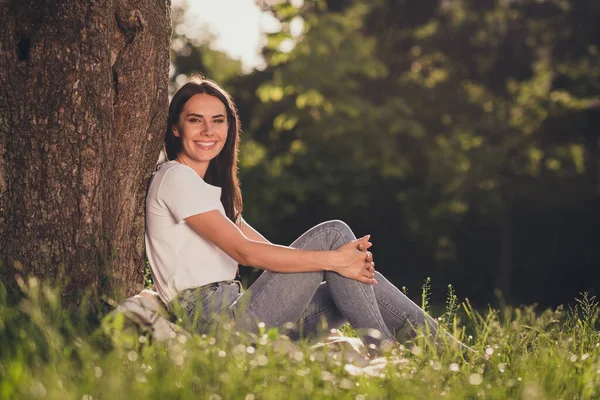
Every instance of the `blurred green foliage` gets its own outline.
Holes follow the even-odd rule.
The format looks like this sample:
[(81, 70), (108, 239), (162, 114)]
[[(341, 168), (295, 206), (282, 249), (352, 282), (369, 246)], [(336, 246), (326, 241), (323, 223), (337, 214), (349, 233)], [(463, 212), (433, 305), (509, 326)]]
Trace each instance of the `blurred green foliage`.
[[(224, 83), (237, 100), (244, 128), (240, 157), (246, 219), (273, 241), (284, 244), (321, 219), (344, 218), (360, 234), (372, 232), (379, 269), (398, 283), (414, 287), (430, 274), (441, 285), (452, 283), (467, 296), (489, 300), (497, 287), (512, 301), (559, 303), (585, 289), (594, 291), (589, 268), (600, 264), (600, 253), (595, 247), (599, 223), (600, 119), (600, 30), (596, 22), (600, 17), (600, 3), (593, 0), (387, 0), (306, 0), (302, 2), (264, 0), (259, 5), (280, 20), (281, 30), (268, 35), (263, 53), (267, 68), (247, 74), (234, 73), (233, 61), (195, 63), (199, 71)], [(182, 75), (193, 71), (177, 53), (173, 64)], [(196, 48), (199, 59), (213, 57), (207, 46)], [(520, 284), (536, 278), (545, 285)], [(569, 269), (581, 274), (574, 278)]]

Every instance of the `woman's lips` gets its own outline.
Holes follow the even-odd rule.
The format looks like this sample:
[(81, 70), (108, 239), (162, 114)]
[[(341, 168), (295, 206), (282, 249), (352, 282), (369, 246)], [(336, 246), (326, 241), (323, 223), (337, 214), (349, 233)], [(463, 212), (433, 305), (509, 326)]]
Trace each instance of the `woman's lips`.
[(209, 150), (215, 147), (217, 143), (216, 141), (195, 141), (193, 142), (197, 145), (196, 146), (204, 150)]

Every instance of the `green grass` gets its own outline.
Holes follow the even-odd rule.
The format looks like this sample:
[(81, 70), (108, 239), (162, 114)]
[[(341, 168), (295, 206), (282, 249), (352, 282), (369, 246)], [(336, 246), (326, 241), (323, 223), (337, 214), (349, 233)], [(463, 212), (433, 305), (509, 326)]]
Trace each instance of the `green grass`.
[[(102, 319), (109, 309), (98, 299), (89, 299), (75, 310), (61, 305), (59, 291), (51, 289), (34, 280), (22, 284), (20, 296), (11, 295), (0, 285), (0, 399), (127, 399), (150, 398), (165, 399), (208, 398), (212, 399), (307, 398), (363, 399), (372, 398), (441, 399), (591, 399), (600, 397), (600, 336), (597, 332), (598, 306), (594, 299), (584, 294), (568, 309), (537, 311), (535, 307), (491, 309), (479, 313), (465, 301), (458, 310), (453, 291), (441, 321), (477, 352), (464, 356), (443, 346), (436, 348), (427, 337), (419, 337), (412, 343), (390, 349), (386, 366), (377, 373), (370, 367), (350, 366), (343, 354), (326, 347), (314, 349), (307, 343), (301, 343), (297, 349), (288, 352), (280, 350), (283, 339), (273, 330), (250, 339), (225, 328), (215, 335), (174, 338), (171, 343), (157, 343), (123, 319)], [(353, 334), (347, 326), (344, 333)]]

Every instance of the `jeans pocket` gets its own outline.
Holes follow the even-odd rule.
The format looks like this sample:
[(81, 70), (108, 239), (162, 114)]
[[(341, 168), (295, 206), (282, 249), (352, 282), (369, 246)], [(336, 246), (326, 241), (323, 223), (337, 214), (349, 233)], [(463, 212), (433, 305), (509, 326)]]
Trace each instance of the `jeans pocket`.
[(199, 331), (202, 325), (207, 325), (209, 320), (208, 316), (209, 312), (207, 305), (211, 304), (220, 287), (213, 285), (206, 286), (188, 289), (181, 292), (177, 295), (169, 305), (169, 309), (186, 325), (190, 325), (192, 329)]
[(230, 307), (237, 299), (240, 295), (241, 291), (241, 284), (236, 281), (225, 281), (214, 284), (211, 284), (196, 288), (184, 290), (177, 295), (170, 305), (170, 309), (178, 311), (174, 313), (181, 318), (185, 325), (191, 325), (188, 327), (199, 333), (207, 333), (209, 328), (218, 326), (220, 321), (232, 318)]
[(221, 286), (212, 287), (210, 291), (205, 291), (197, 300), (197, 309), (195, 310), (199, 317), (206, 322), (210, 322), (214, 315), (219, 313), (221, 309), (223, 301), (223, 290)]

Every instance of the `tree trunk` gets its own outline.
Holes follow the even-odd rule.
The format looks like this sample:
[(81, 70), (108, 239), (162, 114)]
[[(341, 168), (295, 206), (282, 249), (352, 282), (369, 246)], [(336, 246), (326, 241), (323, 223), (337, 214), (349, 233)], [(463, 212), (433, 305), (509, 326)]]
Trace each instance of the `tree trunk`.
[(91, 287), (99, 288), (101, 293), (128, 295), (140, 289), (143, 283), (144, 259), (144, 201), (147, 182), (157, 158), (163, 138), (168, 104), (168, 80), (170, 37), (170, 0), (0, 0), (2, 35), (0, 41), (0, 257), (2, 282), (16, 274), (65, 279), (66, 293), (77, 294)]

